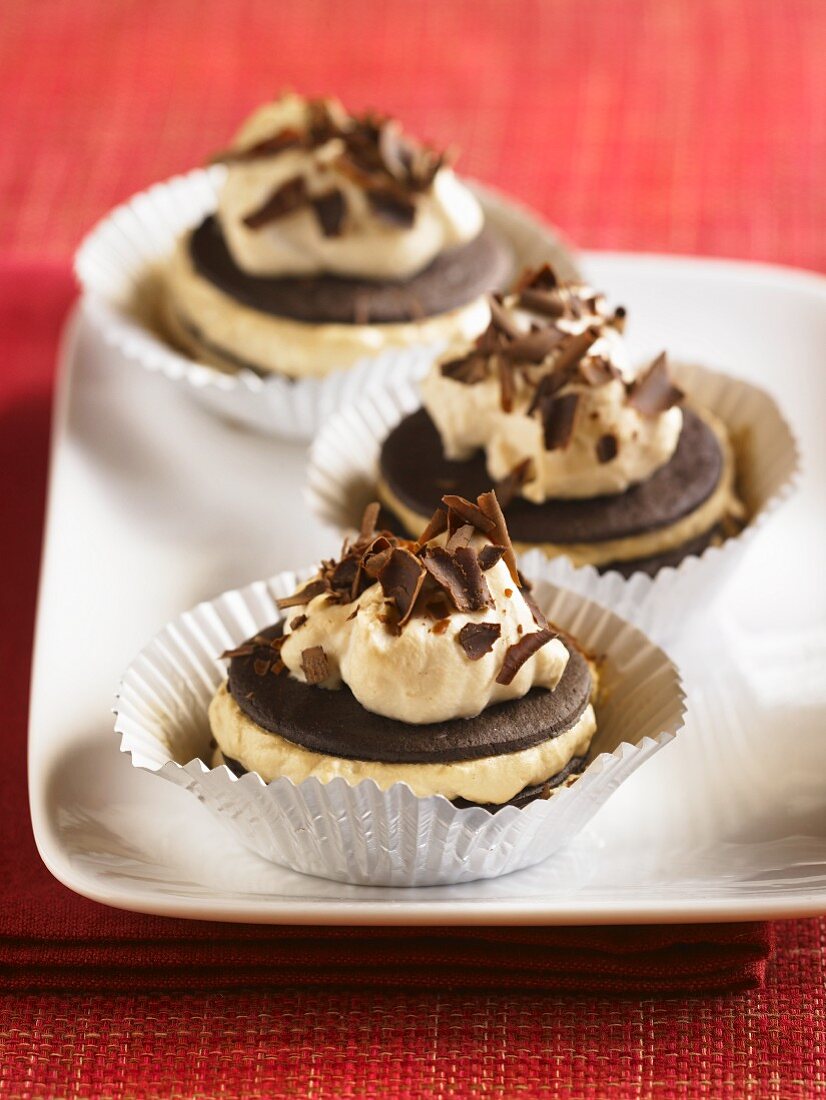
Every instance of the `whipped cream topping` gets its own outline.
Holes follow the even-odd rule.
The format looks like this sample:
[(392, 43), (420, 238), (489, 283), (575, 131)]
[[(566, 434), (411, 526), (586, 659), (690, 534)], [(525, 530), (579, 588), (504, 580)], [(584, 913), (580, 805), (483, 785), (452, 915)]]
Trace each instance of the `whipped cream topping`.
[(375, 713), (416, 725), (473, 716), (494, 703), (519, 698), (536, 686), (555, 689), (570, 658), (566, 646), (544, 620), (519, 575), (496, 498), (492, 493), (481, 496), (476, 505), (461, 500), (462, 515), (450, 508), (438, 510), (424, 538), (415, 543), (373, 529), (377, 505), (356, 544), (346, 545), (340, 561), (323, 563), (320, 574), (295, 596), (280, 602), (289, 609), (279, 657), (291, 676), (333, 690), (345, 683), (362, 706)]
[(631, 366), (623, 338), (625, 311), (608, 312), (603, 298), (586, 285), (559, 282), (548, 267), (528, 276), (519, 290), (494, 306), (491, 327), (473, 343), (460, 347), (434, 365), (422, 384), (423, 401), (439, 432), (447, 458), (464, 459), (483, 447), (488, 471), (494, 482), (508, 481), (510, 490), (537, 504), (553, 498), (583, 498), (619, 493), (650, 476), (674, 455), (682, 427), (681, 396), (668, 379), (664, 356), (642, 369)]
[(406, 279), (421, 271), (443, 250), (472, 240), (483, 228), (483, 213), (477, 200), (437, 154), (403, 136), (396, 121), (369, 116), (350, 116), (336, 100), (310, 100), (288, 93), (276, 101), (260, 107), (242, 126), (229, 149), (217, 158), (227, 163), (227, 177), (219, 198), (218, 216), (226, 242), (238, 267), (253, 276), (296, 276), (326, 273), (375, 279)]

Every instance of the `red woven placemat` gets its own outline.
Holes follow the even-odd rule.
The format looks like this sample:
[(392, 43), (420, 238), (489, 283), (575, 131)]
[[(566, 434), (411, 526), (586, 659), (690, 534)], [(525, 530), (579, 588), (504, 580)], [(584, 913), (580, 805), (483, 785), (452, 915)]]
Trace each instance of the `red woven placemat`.
[[(427, 0), (419, 3), (310, 0), (291, 5), (200, 0), (51, 0), (47, 5), (4, 0), (0, 28), (0, 247), (5, 255), (67, 258), (80, 235), (109, 205), (156, 179), (189, 167), (224, 139), (246, 109), (289, 82), (306, 91), (338, 90), (351, 103), (393, 109), (423, 135), (464, 145), (463, 169), (532, 202), (587, 246), (705, 252), (795, 263), (826, 270), (826, 65), (826, 8), (816, 0), (532, 0)], [(280, 990), (277, 995), (5, 997), (0, 1008), (0, 1093), (11, 1096), (485, 1096), (810, 1096), (826, 1088), (823, 922), (780, 924), (778, 950), (763, 990), (719, 1001), (622, 1002), (506, 995), (355, 993)], [(17, 408), (35, 426), (44, 424), (44, 403), (23, 398)], [(32, 499), (23, 515), (36, 524), (42, 501)], [(9, 383), (23, 396), (30, 382), (22, 373)], [(15, 460), (43, 463), (34, 451)]]
[(533, 204), (588, 247), (684, 251), (775, 260), (826, 269), (826, 208), (822, 173), (826, 157), (826, 13), (820, 0), (423, 0), (308, 0), (293, 4), (262, 0), (50, 0), (48, 4), (3, 0), (0, 22), (0, 136), (0, 251), (66, 257), (93, 220), (137, 189), (202, 162), (207, 152), (220, 148), (248, 109), (289, 84), (306, 92), (336, 91), (356, 108), (371, 104), (398, 113), (418, 134), (463, 148), (460, 168)]

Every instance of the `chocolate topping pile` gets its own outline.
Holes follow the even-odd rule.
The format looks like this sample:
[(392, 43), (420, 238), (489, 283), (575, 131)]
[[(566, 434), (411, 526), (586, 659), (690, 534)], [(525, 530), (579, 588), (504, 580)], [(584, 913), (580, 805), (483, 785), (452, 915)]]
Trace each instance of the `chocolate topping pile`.
[[(320, 99), (308, 102), (309, 123), (305, 129), (285, 128), (245, 149), (224, 151), (213, 158), (214, 162), (241, 163), (277, 156), (290, 149), (314, 150), (333, 140), (340, 140), (344, 149), (329, 166), (364, 190), (372, 213), (377, 219), (395, 227), (408, 228), (414, 224), (416, 213), (415, 197), (430, 187), (438, 171), (448, 160), (447, 156), (406, 138), (395, 120), (368, 112), (360, 116), (347, 116), (332, 111), (328, 102)], [(320, 194), (311, 194), (303, 176), (297, 174), (277, 188), (262, 205), (244, 218), (244, 224), (253, 230), (263, 227), (304, 207), (312, 208), (323, 236), (334, 237), (341, 235), (346, 225), (347, 207), (344, 192), (335, 186)]]
[[(540, 418), (546, 450), (566, 449), (573, 434), (581, 394), (561, 391), (574, 384), (594, 388), (623, 377), (609, 359), (588, 352), (608, 327), (623, 331), (626, 313), (620, 306), (612, 315), (603, 315), (600, 295), (584, 285), (559, 281), (551, 267), (547, 265), (534, 272), (527, 272), (516, 289), (513, 303), (506, 307), (498, 295), (491, 299), (491, 322), (467, 354), (442, 364), (441, 374), (465, 385), (475, 385), (493, 376), (499, 379), (501, 409), (511, 413), (518, 387), (527, 388), (531, 395), (527, 415)], [(645, 417), (656, 417), (681, 401), (683, 394), (670, 380), (664, 352), (634, 382), (624, 383), (627, 402)], [(610, 462), (617, 454), (618, 441), (610, 433), (599, 440), (597, 454), (600, 462)], [(533, 474), (524, 464), (510, 475), (513, 484), (500, 486), (507, 499)], [(533, 322), (529, 331), (522, 331), (515, 323), (510, 310), (526, 310), (544, 319), (542, 324)], [(589, 324), (575, 335), (559, 327), (559, 322), (581, 321), (588, 318)]]
[[(386, 602), (382, 620), (390, 633), (398, 635), (414, 616), (433, 620), (432, 632), (445, 633), (454, 614), (481, 611), (495, 607), (484, 573), (504, 559), (515, 585), (529, 606), (538, 630), (523, 636), (507, 650), (496, 682), (509, 685), (525, 662), (545, 644), (558, 636), (534, 601), (516, 563), (515, 555), (496, 494), (492, 491), (480, 495), (475, 503), (458, 496), (445, 496), (418, 541), (406, 540), (376, 526), (379, 514), (378, 502), (366, 508), (358, 537), (352, 542), (346, 539), (339, 559), (322, 561), (320, 576), (292, 595), (277, 601), (281, 610), (302, 607), (321, 594), (331, 604), (354, 604), (365, 590), (379, 583)], [(270, 639), (258, 638), (222, 656), (226, 658), (254, 656), (257, 675), (278, 674), (285, 668), (278, 655), (285, 637)], [(466, 623), (455, 635), (468, 660), (478, 660), (490, 651), (502, 632), (498, 622)], [(309, 684), (322, 683), (329, 675), (328, 658), (320, 645), (302, 651), (302, 669)], [(308, 619), (302, 612), (290, 621), (291, 631), (298, 631)], [(478, 533), (489, 541), (477, 551), (471, 540)], [(445, 544), (432, 544), (435, 537), (445, 534)], [(505, 596), (513, 596), (513, 590), (505, 589)], [(359, 613), (357, 603), (351, 617)]]

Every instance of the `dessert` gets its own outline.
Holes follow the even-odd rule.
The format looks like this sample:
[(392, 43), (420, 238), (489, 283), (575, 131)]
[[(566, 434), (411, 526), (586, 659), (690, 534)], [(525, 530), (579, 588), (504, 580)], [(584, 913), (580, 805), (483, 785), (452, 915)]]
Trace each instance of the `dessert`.
[(571, 637), (547, 622), (519, 571), (505, 523), (494, 492), (485, 492), (474, 501), (446, 496), (416, 542), (376, 529), (379, 503), (368, 506), (356, 541), (346, 541), (338, 560), (323, 562), (318, 574), (279, 604), (286, 617), (227, 654), (228, 674), (211, 701), (208, 715), (215, 744), (214, 764), (225, 764), (238, 775), (254, 770), (265, 782), (284, 776), (298, 785), (312, 775), (325, 783), (340, 775), (351, 785), (371, 777), (382, 790), (403, 781), (419, 796), (442, 795), (458, 806), (481, 806), (493, 813), (506, 805), (522, 806), (572, 782), (583, 768), (595, 729), (596, 674), (593, 662)]
[(576, 565), (592, 565), (601, 571), (653, 574), (734, 534), (745, 513), (736, 493), (736, 459), (726, 427), (712, 412), (693, 403), (671, 379), (665, 353), (640, 368), (630, 363), (624, 340), (625, 310), (609, 311), (603, 297), (585, 284), (561, 281), (548, 266), (524, 276), (514, 294), (491, 300), (492, 318), (486, 331), (436, 362), (422, 384), (423, 408), (402, 419), (381, 445), (378, 491), (388, 524), (415, 538), (424, 529), (434, 503), (446, 492), (472, 497), (495, 485), (517, 550), (539, 547), (550, 557), (565, 555)]
[(321, 376), (384, 349), (474, 337), (487, 325), (489, 314), (485, 294), (508, 283), (511, 261), (508, 249), (487, 224), (477, 198), (454, 174), (445, 156), (405, 136), (396, 121), (371, 114), (351, 115), (333, 99), (309, 100), (289, 93), (256, 111), (243, 125), (229, 149), (215, 158), (227, 167), (216, 212), (181, 237), (165, 272), (164, 323), (172, 339), (191, 355), (227, 371), (245, 367), (263, 374), (277, 373), (293, 378)]

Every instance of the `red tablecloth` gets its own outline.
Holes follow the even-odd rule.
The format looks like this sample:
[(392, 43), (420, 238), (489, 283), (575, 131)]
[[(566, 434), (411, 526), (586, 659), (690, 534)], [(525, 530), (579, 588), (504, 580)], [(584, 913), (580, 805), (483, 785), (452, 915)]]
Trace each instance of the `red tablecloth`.
[[(438, 0), (416, 4), (308, 0), (294, 5), (144, 0), (140, 3), (58, 2), (37, 5), (5, 0), (0, 21), (0, 250), (4, 257), (67, 259), (81, 232), (110, 205), (154, 179), (185, 169), (222, 143), (245, 109), (288, 83), (307, 91), (337, 90), (353, 105), (373, 104), (397, 112), (421, 134), (464, 145), (463, 169), (532, 202), (585, 245), (722, 253), (826, 268), (826, 206), (822, 186), (826, 136), (826, 7), (806, 0), (662, 0), (518, 2)], [(414, 993), (281, 989), (277, 993), (5, 996), (0, 1001), (0, 1091), (12, 1096), (414, 1096), (445, 1095), (809, 1096), (824, 1082), (823, 923), (810, 921), (778, 925), (779, 949), (763, 990), (722, 1000), (617, 1002), (507, 993)], [(36, 484), (44, 463), (42, 376), (0, 360), (3, 462), (21, 465)], [(34, 557), (41, 500), (37, 494), (21, 499), (16, 536)], [(4, 669), (19, 693), (21, 639), (0, 633)], [(2, 595), (14, 621), (28, 609), (24, 585)], [(21, 737), (19, 714), (6, 721), (7, 736)], [(55, 335), (43, 327), (43, 350)]]

